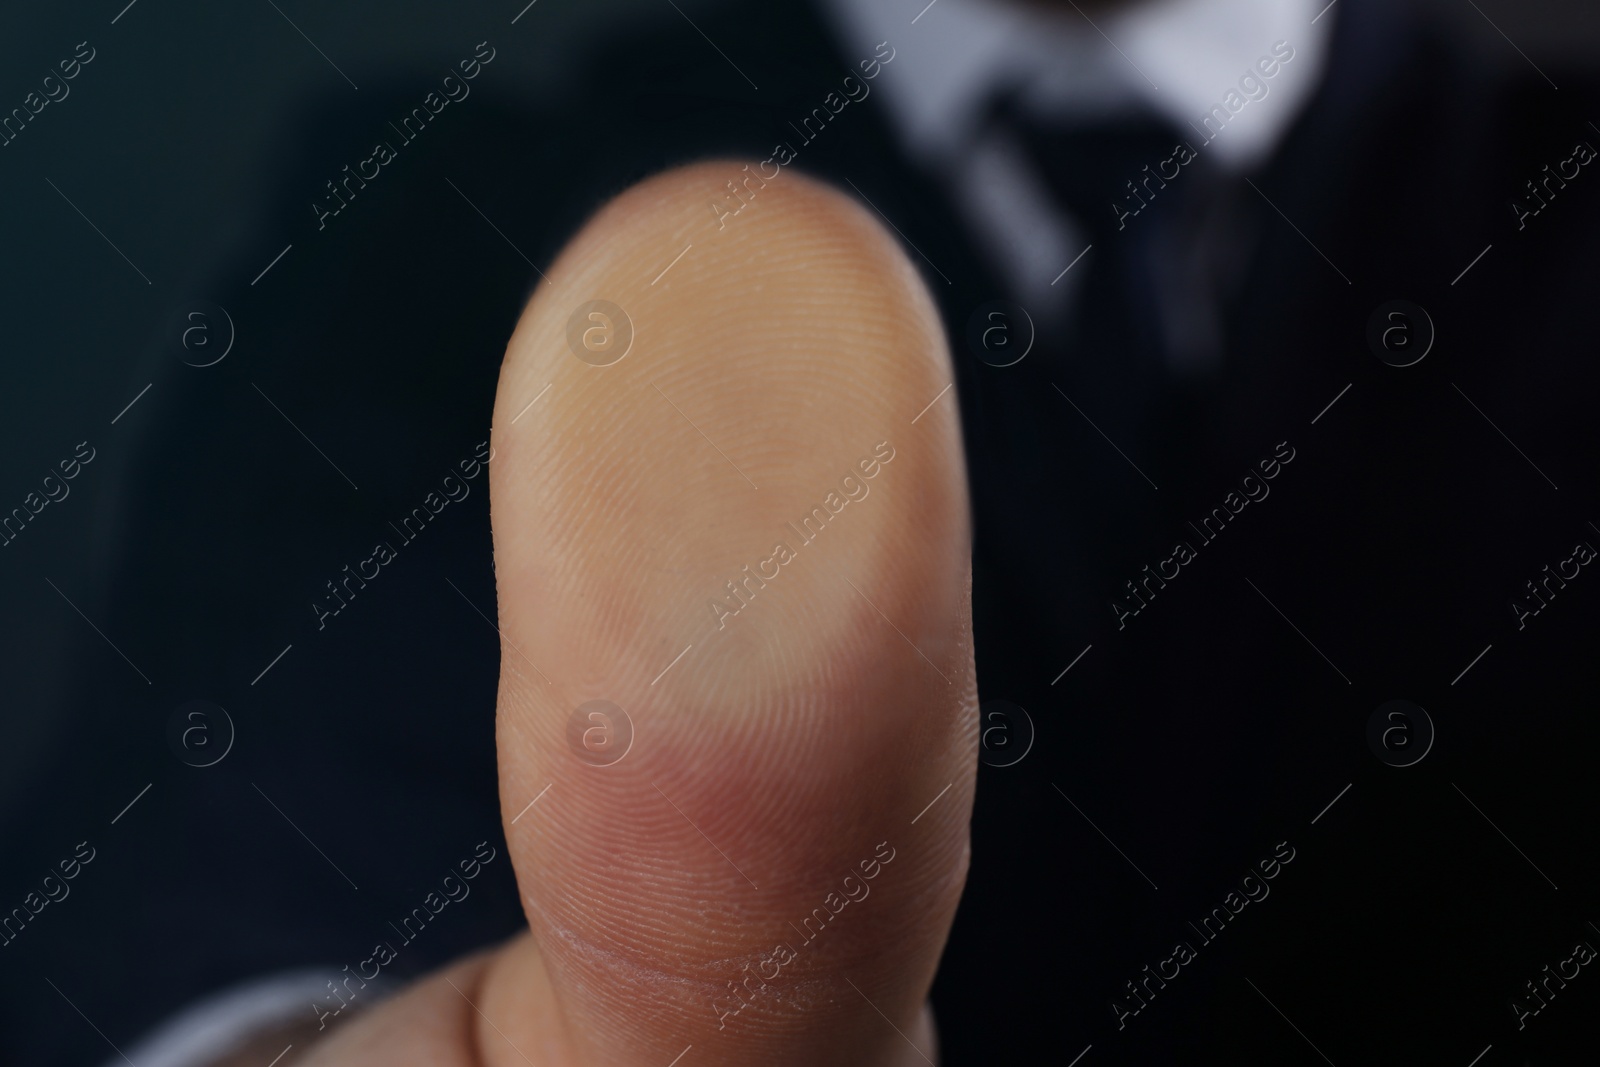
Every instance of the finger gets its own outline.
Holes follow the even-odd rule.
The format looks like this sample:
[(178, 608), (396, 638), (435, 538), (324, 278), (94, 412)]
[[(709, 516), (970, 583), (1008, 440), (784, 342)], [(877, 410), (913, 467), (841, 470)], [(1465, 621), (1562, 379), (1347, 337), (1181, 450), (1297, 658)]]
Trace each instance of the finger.
[(919, 1016), (963, 882), (976, 750), (965, 491), (953, 395), (925, 408), (952, 380), (936, 310), (914, 269), (877, 221), (848, 198), (798, 175), (745, 182), (736, 201), (725, 183), (753, 172), (723, 161), (672, 171), (623, 193), (575, 237), (529, 304), (508, 347), (496, 402), (491, 495), (503, 653), (498, 718), (502, 811), (533, 939), (492, 968), (485, 998), (509, 1019), (543, 988), (558, 1004), (564, 1030), (553, 1047), (529, 1025), (524, 1038), (573, 1063), (663, 1066), (692, 1044), (694, 1064), (880, 1064), (933, 1055)]

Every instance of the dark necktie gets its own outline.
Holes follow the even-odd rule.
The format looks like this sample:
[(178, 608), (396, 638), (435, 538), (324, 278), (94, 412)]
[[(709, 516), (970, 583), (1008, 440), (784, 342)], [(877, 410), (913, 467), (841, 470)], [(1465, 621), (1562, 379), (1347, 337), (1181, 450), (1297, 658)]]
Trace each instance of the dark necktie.
[[(1102, 521), (1084, 533), (1094, 559), (1117, 560), (1129, 536), (1158, 524), (1160, 499), (1152, 487), (1166, 480), (1182, 483), (1192, 456), (1195, 411), (1186, 384), (1196, 369), (1220, 354), (1205, 222), (1219, 184), (1203, 145), (1149, 114), (1090, 124), (1054, 125), (1006, 107), (1000, 121), (1012, 129), (1039, 179), (1063, 214), (1081, 229), (1088, 252), (1071, 269), (1078, 275), (1059, 298), (1067, 304), (1058, 336), (1041, 345), (1050, 384), (1038, 402), (1042, 416), (1056, 412), (1067, 427), (1055, 453), (1064, 487), (1082, 489), (1082, 502), (1097, 509)], [(1080, 417), (1114, 445), (1115, 453), (1078, 421)]]
[(1170, 451), (1174, 398), (1185, 380), (1213, 367), (1221, 355), (1221, 324), (1218, 320), (1219, 251), (1244, 238), (1218, 227), (1221, 183), (1204, 143), (1147, 112), (1091, 123), (1054, 123), (1006, 105), (999, 120), (1011, 129), (1054, 202), (1082, 230), (1088, 251), (1073, 269), (1082, 274), (1070, 288), (1064, 333), (1054, 353), (1053, 382), (1153, 481), (1164, 466), (1162, 451)]

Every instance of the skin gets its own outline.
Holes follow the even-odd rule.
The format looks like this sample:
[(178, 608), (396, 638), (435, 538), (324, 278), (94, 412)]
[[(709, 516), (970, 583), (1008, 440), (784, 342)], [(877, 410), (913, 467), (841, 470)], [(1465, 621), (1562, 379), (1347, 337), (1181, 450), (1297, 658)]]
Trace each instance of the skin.
[[(936, 310), (916, 271), (874, 215), (844, 195), (788, 170), (758, 189), (736, 216), (716, 218), (743, 163), (717, 161), (671, 171), (624, 192), (582, 228), (538, 287), (509, 342), (496, 398), (490, 483), (502, 656), (497, 718), (501, 815), (530, 930), (498, 948), (460, 961), (310, 1042), (306, 1064), (512, 1067), (651, 1067), (750, 1064), (896, 1067), (938, 1060), (926, 998), (965, 879), (978, 738), (970, 623), (968, 506), (953, 391), (923, 410), (954, 379)], [(627, 356), (603, 368), (577, 358), (567, 342), (569, 317), (594, 298), (625, 308), (635, 331)], [(633, 722), (633, 743), (621, 760), (601, 767), (580, 757), (568, 731), (575, 708), (597, 698), (615, 702)], [(791, 529), (815, 504), (837, 511), (809, 544)], [(770, 576), (737, 600), (725, 584), (748, 567)], [(867, 478), (859, 461), (893, 451)], [(794, 558), (770, 563), (781, 540)]]

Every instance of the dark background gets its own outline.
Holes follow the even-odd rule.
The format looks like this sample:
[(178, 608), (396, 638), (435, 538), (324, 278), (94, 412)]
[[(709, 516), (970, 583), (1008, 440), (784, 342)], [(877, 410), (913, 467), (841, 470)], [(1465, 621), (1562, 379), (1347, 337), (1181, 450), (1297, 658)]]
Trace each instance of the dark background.
[[(84, 39), (98, 55), (1, 157), (0, 509), (12, 508), (84, 440), (96, 458), (0, 557), (0, 909), (11, 909), (81, 840), (98, 850), (94, 862), (0, 956), (0, 1061), (93, 1064), (112, 1052), (83, 1016), (124, 1049), (169, 1013), (234, 981), (284, 967), (354, 962), (481, 840), (496, 842), (492, 734), (496, 636), (474, 608), (494, 616), (486, 482), (445, 512), (360, 599), (319, 633), (307, 603), (486, 437), (496, 365), (534, 271), (606, 196), (675, 159), (764, 132), (733, 105), (745, 88), (666, 3), (541, 0), (511, 26), (521, 4), (215, 5), (139, 0), (115, 22), (121, 3), (13, 9), (0, 16), (0, 107), (11, 108)], [(1191, 595), (1227, 609), (1149, 617), (1152, 644), (1182, 645), (1181, 626), (1241, 626), (1236, 574), (1252, 575), (1296, 623), (1295, 582), (1362, 588), (1371, 627), (1308, 627), (1361, 690), (1307, 700), (1350, 727), (1289, 760), (1213, 784), (1245, 818), (1214, 857), (1130, 844), (1189, 798), (1131, 769), (1146, 752), (1106, 746), (1166, 712), (1117, 701), (1117, 681), (1150, 661), (1084, 662), (1086, 726), (1062, 721), (1074, 698), (1045, 684), (1084, 642), (1042, 655), (1037, 692), (984, 692), (1026, 703), (1041, 728), (1027, 767), (983, 770), (975, 854), (975, 881), (935, 994), (952, 1063), (1018, 1062), (1046, 1016), (1059, 1039), (1040, 1055), (1150, 1062), (1136, 1045), (1117, 1051), (1105, 1001), (1226, 892), (1229, 880), (1287, 838), (1301, 853), (1228, 946), (1212, 947), (1134, 1030), (1210, 1035), (1205, 1061), (1322, 1062), (1240, 979), (1249, 978), (1335, 1062), (1470, 1062), (1593, 1062), (1594, 990), (1574, 989), (1519, 1036), (1504, 1001), (1592, 930), (1594, 885), (1591, 686), (1593, 630), (1577, 589), (1530, 624), (1540, 641), (1512, 662), (1503, 593), (1569, 553), (1593, 494), (1591, 465), (1541, 463), (1574, 499), (1555, 501), (1468, 409), (1417, 415), (1417, 392), (1387, 397), (1358, 432), (1337, 426), (1284, 473), (1253, 537), (1345, 539), (1347, 556), (1264, 577), (1246, 546), (1210, 548)], [(455, 106), (320, 234), (306, 203), (483, 39), (497, 56)], [(1541, 68), (1591, 65), (1600, 48), (1600, 13), (1585, 5), (1484, 0), (1479, 6)], [(1267, 614), (1183, 727), (1198, 750), (1218, 708), (1282, 703), (1265, 663), (1324, 668)], [(515, 928), (517, 899), (504, 856), (393, 970), (408, 977)], [(1072, 931), (1122, 921), (1098, 903), (1149, 889), (1050, 789), (1064, 789), (1161, 886), (1117, 973), (1076, 976)], [(1594, 450), (1563, 379), (1534, 374), (1519, 402), (1463, 384), (1486, 408), (1521, 411), (1513, 437), (1537, 459)], [(1431, 761), (1401, 773), (1374, 761), (1360, 737), (1367, 709), (1399, 695), (1427, 704), (1441, 735)], [(1191, 514), (1282, 438), (1308, 439), (1304, 420), (1354, 374), (1331, 370), (1308, 410), (1255, 418), (1223, 465), (1196, 475)], [(198, 697), (228, 709), (238, 746), (215, 768), (184, 767), (165, 734), (175, 708)], [(174, 320), (202, 305), (225, 305), (238, 331), (234, 350), (214, 368), (186, 367)], [(1470, 3), (1432, 2), (1487, 70), (1523, 61)], [(1426, 487), (1450, 503), (1437, 530), (1385, 528), (1372, 501)], [(803, 84), (814, 62), (797, 50), (736, 55), (750, 74)], [(1452, 160), (1417, 158), (1394, 177), (1414, 191), (1462, 179)], [(1462, 801), (1468, 795), (1555, 881), (1547, 884)], [(1473, 444), (1446, 465), (1413, 445), (1444, 433)], [(1152, 560), (1172, 524), (1159, 519), (1133, 537), (1132, 554)], [(651, 141), (651, 107), (673, 112), (686, 145)], [(1340, 454), (1388, 446), (1394, 463), (1352, 474)], [(1470, 701), (1445, 683), (1489, 642)], [(705, 25), (739, 40), (722, 7), (680, 4)], [(1477, 617), (1426, 598), (1468, 584)], [(682, 50), (641, 60), (638, 42), (660, 34)], [(847, 154), (820, 146), (801, 166), (827, 170)], [(680, 66), (706, 73), (721, 91), (676, 82)], [(1306, 822), (1349, 781), (1353, 788), (1317, 827)], [(1086, 752), (1099, 752), (1087, 792), (1076, 787)], [(325, 864), (264, 796), (332, 857)], [(1563, 677), (1554, 708), (1538, 677)], [(1515, 519), (1525, 538), (1490, 545)]]

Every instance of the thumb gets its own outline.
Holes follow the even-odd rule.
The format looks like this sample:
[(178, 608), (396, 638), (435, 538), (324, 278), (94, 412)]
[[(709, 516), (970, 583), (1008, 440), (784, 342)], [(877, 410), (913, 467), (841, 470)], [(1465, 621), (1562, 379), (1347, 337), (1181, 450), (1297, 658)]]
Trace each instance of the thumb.
[(496, 403), (490, 492), (503, 646), (497, 729), (503, 819), (531, 933), (488, 965), (473, 1025), (489, 1063), (647, 1065), (884, 1064), (935, 1060), (930, 1028), (918, 1021), (965, 878), (978, 725), (970, 632), (967, 506), (953, 394), (920, 411), (953, 380), (937, 314), (914, 269), (875, 219), (841, 194), (790, 172), (766, 182), (727, 161), (669, 171), (618, 196), (571, 242), (527, 308), (508, 347)]

